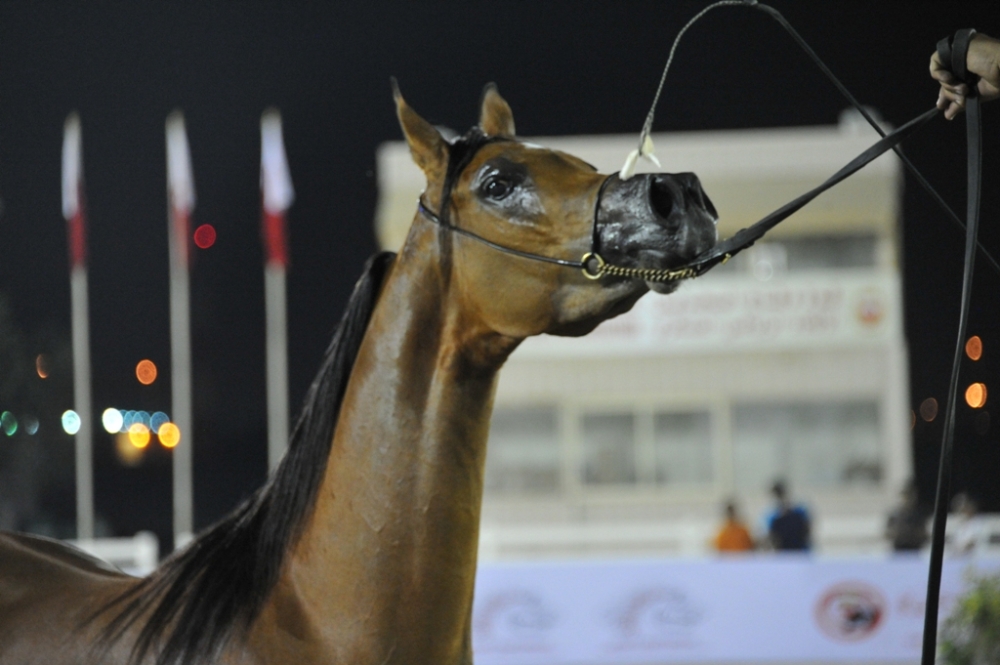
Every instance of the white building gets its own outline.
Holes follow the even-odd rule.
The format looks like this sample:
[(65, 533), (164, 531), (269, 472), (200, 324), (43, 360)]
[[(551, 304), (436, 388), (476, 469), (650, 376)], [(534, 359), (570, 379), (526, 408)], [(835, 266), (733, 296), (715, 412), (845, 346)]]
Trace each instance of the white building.
[[(778, 226), (756, 246), (669, 296), (646, 295), (633, 310), (580, 339), (530, 338), (514, 353), (501, 374), (488, 454), (481, 555), (485, 561), (537, 557), (697, 554), (706, 553), (726, 499), (734, 496), (755, 528), (769, 503), (768, 488), (777, 477), (788, 480), (793, 497), (806, 503), (814, 516), (815, 549), (825, 554), (882, 550), (882, 525), (911, 470), (906, 342), (903, 337), (898, 227), (902, 181), (897, 158), (882, 157)], [(839, 126), (653, 135), (665, 172), (695, 171), (719, 211), (719, 237), (727, 237), (827, 178), (878, 138), (874, 131), (847, 115)], [(402, 143), (383, 144), (378, 153), (380, 200), (375, 229), (383, 246), (395, 250), (401, 244), (425, 181)], [(605, 172), (616, 171), (637, 140), (632, 136), (535, 138), (531, 141), (576, 154)]]

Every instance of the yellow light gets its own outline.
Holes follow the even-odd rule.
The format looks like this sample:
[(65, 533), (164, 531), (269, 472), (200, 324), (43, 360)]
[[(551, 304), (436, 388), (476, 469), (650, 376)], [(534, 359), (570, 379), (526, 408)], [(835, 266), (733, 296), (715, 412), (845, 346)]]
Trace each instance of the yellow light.
[(127, 467), (136, 467), (142, 460), (145, 450), (141, 448), (137, 448), (131, 441), (130, 434), (126, 432), (120, 432), (115, 435), (114, 440), (116, 457), (121, 464)]
[(139, 362), (136, 367), (136, 376), (140, 383), (144, 385), (150, 385), (157, 379), (157, 367), (153, 362), (147, 359), (144, 359)]
[(150, 440), (150, 429), (141, 423), (135, 423), (129, 427), (128, 434), (129, 440), (134, 447), (142, 449), (148, 445)]
[(977, 361), (981, 358), (983, 350), (982, 342), (980, 336), (972, 336), (967, 341), (965, 347), (965, 351), (968, 357), (973, 361)]
[(985, 405), (987, 398), (987, 389), (984, 383), (977, 382), (970, 385), (965, 392), (965, 398), (968, 405), (973, 408), (976, 409), (980, 408)]
[(168, 422), (161, 425), (159, 429), (158, 434), (161, 445), (167, 448), (173, 448), (177, 446), (181, 438), (181, 433), (178, 427), (174, 423)]

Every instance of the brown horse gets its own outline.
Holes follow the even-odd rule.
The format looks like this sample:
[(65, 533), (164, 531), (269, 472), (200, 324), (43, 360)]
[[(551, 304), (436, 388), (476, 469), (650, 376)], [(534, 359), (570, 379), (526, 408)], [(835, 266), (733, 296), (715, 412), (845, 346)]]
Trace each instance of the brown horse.
[[(395, 94), (398, 116), (413, 157), (428, 180), (407, 240), (398, 255), (381, 254), (370, 261), (330, 346), (280, 468), (254, 496), (142, 580), (123, 575), (59, 543), (26, 535), (0, 534), (0, 663), (361, 663), (471, 663), (471, 616), (486, 443), (494, 390), (502, 363), (524, 338), (543, 333), (581, 335), (631, 307), (649, 288), (670, 292), (672, 283), (648, 282), (714, 245), (716, 216), (693, 174), (605, 177), (574, 156), (515, 141), (511, 109), (493, 87), (486, 88), (479, 125), (451, 144)], [(620, 272), (597, 271), (606, 262)]]

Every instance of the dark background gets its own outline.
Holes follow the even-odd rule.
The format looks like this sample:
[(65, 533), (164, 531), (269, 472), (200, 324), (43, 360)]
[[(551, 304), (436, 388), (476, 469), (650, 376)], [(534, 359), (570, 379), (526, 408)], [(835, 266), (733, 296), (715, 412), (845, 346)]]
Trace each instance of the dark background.
[[(216, 246), (196, 253), (191, 279), (195, 406), (196, 524), (204, 527), (262, 483), (266, 469), (262, 252), (259, 236), (259, 117), (268, 105), (280, 107), (297, 199), (290, 212), (289, 344), (292, 408), (297, 410), (362, 262), (374, 251), (375, 150), (380, 142), (399, 138), (388, 78), (396, 75), (409, 102), (430, 121), (464, 129), (476, 120), (481, 86), (495, 80), (515, 111), (518, 131), (526, 136), (638, 132), (675, 33), (705, 2), (557, 2), (263, 4), (220, 2), (0, 3), (0, 336), (10, 358), (0, 372), (21, 377), (10, 399), (44, 414), (37, 437), (0, 438), (0, 447), (21, 446), (17, 470), (8, 469), (6, 496), (30, 495), (13, 527), (49, 524), (60, 535), (73, 535), (72, 439), (60, 431), (56, 414), (72, 406), (67, 249), (60, 200), (60, 161), (63, 121), (73, 109), (82, 117), (89, 228), (90, 312), (95, 417), (106, 407), (170, 411), (164, 119), (175, 107), (185, 111), (198, 195), (193, 224), (212, 223), (219, 232)], [(673, 63), (654, 131), (835, 124), (846, 103), (773, 19), (753, 10), (724, 8), (712, 12), (688, 33)], [(773, 2), (860, 100), (897, 126), (932, 106), (938, 93), (926, 72), (936, 40), (962, 26), (1000, 33), (997, 3)], [(913, 409), (931, 395), (943, 404), (956, 333), (963, 236), (908, 177), (903, 226), (906, 330), (910, 346)], [(97, 511), (112, 532), (123, 535), (151, 527), (169, 543), (171, 505), (169, 456), (155, 452), (139, 468), (125, 469), (114, 460), (110, 437), (95, 426)], [(955, 487), (969, 490), (987, 510), (1000, 510), (1000, 420), (981, 434), (972, 411), (963, 405), (958, 414)], [(936, 121), (907, 143), (908, 153), (955, 209), (964, 215), (964, 122)], [(1000, 276), (980, 259), (970, 329), (986, 343), (983, 361), (965, 364), (962, 383), (996, 377)], [(1000, 171), (999, 102), (985, 108), (985, 183), (982, 242), (1000, 256), (998, 175)], [(921, 498), (932, 500), (943, 417), (927, 423), (917, 418), (913, 446)], [(133, 368), (142, 357), (156, 361), (162, 377), (149, 388), (138, 385)], [(38, 352), (52, 357), (53, 376), (44, 383), (32, 373)]]

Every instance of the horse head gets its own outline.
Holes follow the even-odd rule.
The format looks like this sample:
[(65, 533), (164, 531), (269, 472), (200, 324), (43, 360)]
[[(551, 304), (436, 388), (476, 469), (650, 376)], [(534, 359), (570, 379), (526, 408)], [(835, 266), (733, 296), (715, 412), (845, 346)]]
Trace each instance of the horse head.
[(418, 219), (438, 223), (438, 248), (449, 275), (470, 309), (493, 331), (516, 339), (540, 333), (584, 335), (604, 320), (629, 310), (648, 289), (669, 294), (679, 282), (661, 282), (607, 274), (595, 280), (588, 264), (598, 252), (604, 262), (619, 267), (662, 271), (682, 266), (715, 244), (717, 214), (694, 173), (638, 175), (624, 181), (616, 174), (604, 175), (576, 156), (516, 140), (512, 110), (493, 85), (488, 85), (483, 96), (479, 125), (451, 142), (410, 107), (394, 85), (398, 117), (413, 159), (427, 177), (427, 186), (421, 198)]

